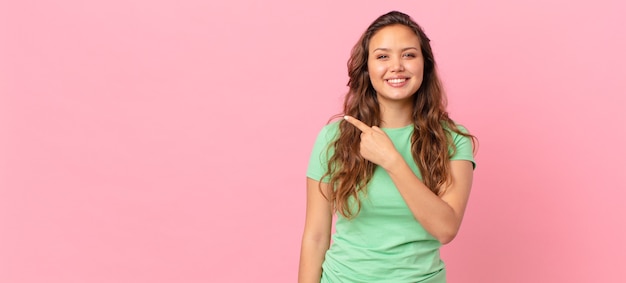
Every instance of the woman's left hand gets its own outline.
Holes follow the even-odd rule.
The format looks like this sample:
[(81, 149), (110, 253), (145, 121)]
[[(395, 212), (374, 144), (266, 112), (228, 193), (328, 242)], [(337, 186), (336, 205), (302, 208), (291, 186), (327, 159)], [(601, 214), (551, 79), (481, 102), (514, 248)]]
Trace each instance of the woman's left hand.
[(349, 116), (344, 116), (345, 120), (356, 127), (361, 131), (360, 154), (361, 152), (362, 157), (386, 169), (388, 169), (400, 156), (388, 135), (383, 130), (376, 126), (370, 127), (356, 118)]

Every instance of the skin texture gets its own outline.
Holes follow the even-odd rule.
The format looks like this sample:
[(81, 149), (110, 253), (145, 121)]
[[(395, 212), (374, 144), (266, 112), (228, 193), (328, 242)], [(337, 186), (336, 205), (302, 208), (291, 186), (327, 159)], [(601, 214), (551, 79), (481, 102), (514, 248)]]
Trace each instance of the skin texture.
[[(324, 259), (325, 253), (328, 249), (330, 245), (331, 230), (332, 224), (332, 209), (330, 204), (324, 197), (320, 191), (320, 182), (307, 177), (307, 199), (305, 227), (302, 239), (299, 268), (298, 283), (319, 283), (322, 271), (321, 267)], [(328, 185), (322, 182), (321, 186), (322, 190), (328, 190)]]
[[(462, 160), (450, 161), (451, 181), (445, 187), (441, 196), (436, 195), (415, 175), (396, 149), (386, 133), (377, 126), (370, 126), (350, 116), (345, 116), (345, 120), (361, 131), (360, 152), (361, 156), (386, 170), (412, 213), (425, 229), (443, 244), (447, 244), (454, 239), (460, 227), (470, 193), (473, 175), (472, 162)], [(381, 29), (372, 36), (368, 52), (368, 71), (381, 111), (381, 122), (380, 127), (395, 128), (406, 126), (412, 123), (412, 97), (422, 84), (424, 60), (421, 53), (419, 38), (408, 28), (402, 25), (391, 25)], [(329, 185), (307, 178), (307, 209), (300, 261), (299, 282), (320, 282), (321, 266), (330, 242), (332, 219), (331, 205), (323, 196), (321, 191), (329, 190)], [(389, 80), (399, 78), (405, 81), (394, 82)]]
[[(369, 51), (368, 70), (371, 83), (376, 91), (383, 118), (382, 127), (401, 127), (411, 124), (411, 115), (403, 115), (412, 109), (411, 97), (420, 87), (423, 79), (424, 63), (418, 38), (412, 30), (402, 25), (392, 25), (381, 29), (371, 38)], [(388, 125), (388, 122), (397, 120), (402, 123), (398, 125)], [(393, 79), (404, 79), (403, 83), (393, 83)], [(392, 116), (386, 122), (385, 114)]]

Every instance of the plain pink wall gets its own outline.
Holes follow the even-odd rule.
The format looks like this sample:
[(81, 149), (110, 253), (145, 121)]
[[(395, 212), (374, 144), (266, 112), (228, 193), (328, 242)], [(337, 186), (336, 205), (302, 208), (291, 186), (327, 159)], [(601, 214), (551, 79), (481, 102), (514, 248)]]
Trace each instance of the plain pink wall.
[(367, 25), (379, 15), (395, 8), (411, 14), (429, 34), (449, 96), (451, 115), (481, 139), (473, 192), (462, 231), (456, 240), (442, 250), (451, 282), (624, 282), (626, 193), (626, 136), (624, 132), (626, 99), (626, 23), (622, 1), (397, 1), (393, 3), (353, 1), (145, 1), (6, 1), (0, 4), (0, 283), (54, 282), (295, 282), (305, 203), (305, 169), (315, 135), (332, 114), (338, 113), (347, 80), (345, 64), (353, 44)]

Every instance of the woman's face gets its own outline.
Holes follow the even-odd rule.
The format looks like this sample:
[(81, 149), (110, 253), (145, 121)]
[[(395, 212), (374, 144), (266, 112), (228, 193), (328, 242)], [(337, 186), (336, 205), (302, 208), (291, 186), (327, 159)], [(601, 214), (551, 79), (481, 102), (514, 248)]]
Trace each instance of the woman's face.
[(372, 36), (369, 45), (368, 70), (371, 82), (376, 91), (379, 103), (411, 103), (411, 97), (419, 88), (423, 80), (423, 73), (424, 61), (421, 50), (419, 39), (415, 33), (409, 28), (403, 25), (391, 25), (381, 29)]

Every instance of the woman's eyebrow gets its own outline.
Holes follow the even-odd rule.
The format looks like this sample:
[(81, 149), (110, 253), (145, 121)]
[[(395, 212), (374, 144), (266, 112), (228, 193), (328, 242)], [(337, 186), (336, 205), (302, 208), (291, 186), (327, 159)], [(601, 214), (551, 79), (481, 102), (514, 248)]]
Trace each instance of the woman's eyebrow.
[[(388, 52), (392, 50), (389, 48), (377, 48), (372, 51), (372, 52), (379, 51), (383, 51)], [(402, 51), (404, 51), (412, 49), (419, 50), (417, 47), (406, 47), (401, 50)]]

